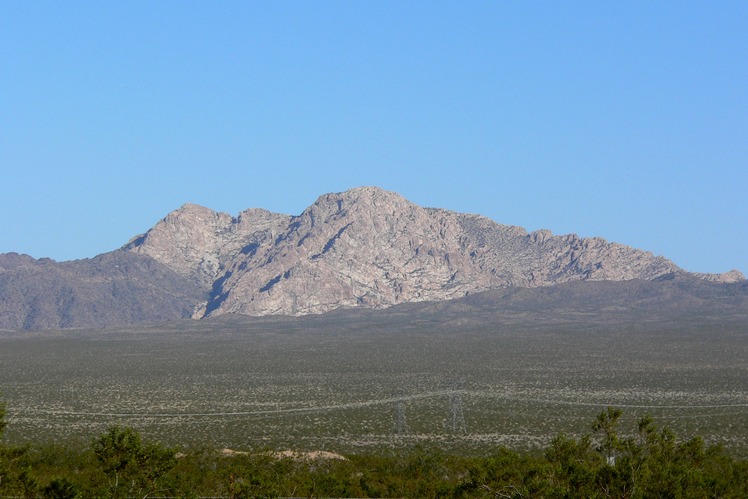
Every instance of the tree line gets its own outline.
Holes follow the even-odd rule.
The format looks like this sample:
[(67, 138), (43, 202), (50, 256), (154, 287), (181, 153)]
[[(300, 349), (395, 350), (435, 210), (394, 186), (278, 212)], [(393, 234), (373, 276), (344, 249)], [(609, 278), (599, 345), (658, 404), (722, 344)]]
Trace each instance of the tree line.
[[(562, 498), (582, 497), (599, 498), (677, 498), (748, 497), (748, 461), (731, 457), (720, 445), (706, 445), (700, 436), (681, 441), (669, 428), (656, 426), (651, 416), (642, 417), (627, 435), (620, 432), (621, 409), (607, 408), (598, 415), (587, 434), (576, 438), (559, 433), (541, 453), (529, 455), (498, 447), (492, 455), (480, 457), (443, 454), (437, 450), (419, 448), (402, 453), (351, 455), (343, 459), (306, 460), (260, 452), (224, 456), (213, 449), (179, 449), (145, 441), (135, 429), (113, 425), (103, 434), (93, 438), (85, 449), (63, 445), (11, 446), (0, 444), (0, 497), (73, 499), (94, 498), (222, 497), (227, 498), (271, 497), (470, 497), (516, 498), (535, 497)], [(0, 440), (7, 425), (5, 406), (0, 402)]]

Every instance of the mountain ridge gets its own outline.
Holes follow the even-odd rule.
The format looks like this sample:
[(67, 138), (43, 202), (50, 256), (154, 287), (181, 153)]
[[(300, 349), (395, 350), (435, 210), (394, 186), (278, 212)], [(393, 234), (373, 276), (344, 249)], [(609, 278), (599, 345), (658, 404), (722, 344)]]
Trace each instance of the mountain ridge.
[(88, 259), (59, 262), (49, 259), (34, 259), (28, 255), (0, 254), (0, 329), (60, 329), (144, 323), (190, 317), (196, 301), (200, 300), (203, 295), (198, 286), (149, 257), (121, 251), (113, 251)]
[[(544, 286), (577, 280), (608, 280), (651, 279), (673, 272), (686, 273), (664, 257), (599, 238), (581, 238), (573, 234), (556, 236), (546, 229), (529, 233), (521, 227), (500, 224), (483, 216), (417, 206), (396, 193), (371, 186), (322, 195), (299, 215), (293, 216), (249, 209), (234, 217), (190, 204), (174, 211), (146, 233), (124, 247), (128, 250), (154, 257), (183, 276), (210, 275), (210, 299), (194, 313), (197, 318), (225, 313), (301, 315), (326, 312), (341, 307), (382, 308), (405, 302), (449, 299), (480, 291), (510, 286)], [(741, 273), (698, 274), (704, 279), (722, 283), (743, 279)], [(169, 252), (172, 247), (202, 248), (192, 254)]]
[(234, 216), (188, 202), (165, 216), (146, 232), (134, 237), (119, 249), (90, 259), (59, 262), (11, 253), (0, 255), (0, 329), (45, 329), (106, 326), (190, 318), (198, 319), (229, 314), (299, 316), (325, 313), (341, 309), (380, 309), (416, 302), (442, 302), (492, 290), (541, 288), (576, 282), (622, 282), (638, 280), (655, 282), (659, 279), (686, 279), (715, 284), (745, 282), (742, 273), (704, 274), (686, 272), (662, 256), (599, 238), (582, 238), (573, 234), (553, 235), (548, 229), (529, 232), (522, 227), (500, 224), (484, 216), (418, 206), (396, 193), (373, 187), (361, 187), (342, 192), (324, 194), (297, 216), (279, 214), (260, 208), (250, 208)]

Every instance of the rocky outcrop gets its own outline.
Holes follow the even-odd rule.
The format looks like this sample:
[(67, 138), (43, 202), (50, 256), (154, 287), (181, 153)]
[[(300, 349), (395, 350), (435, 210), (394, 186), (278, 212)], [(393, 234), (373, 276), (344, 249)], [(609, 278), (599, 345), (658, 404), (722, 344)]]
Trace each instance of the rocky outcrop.
[(744, 275), (740, 271), (736, 270), (732, 270), (727, 272), (715, 274), (701, 273), (692, 273), (692, 275), (700, 279), (712, 282), (721, 283), (735, 283), (740, 282), (745, 280)]
[(204, 207), (192, 204), (186, 204), (168, 215), (144, 235), (135, 237), (124, 247), (132, 252), (149, 256), (183, 276), (195, 280), (203, 286), (210, 287), (220, 275), (222, 263), (241, 253), (244, 248), (254, 242), (266, 242), (263, 238), (271, 238), (286, 227), (291, 217), (272, 213), (261, 209), (248, 209), (235, 218), (225, 213), (219, 213)]
[[(522, 228), (498, 224), (485, 217), (417, 206), (395, 193), (369, 186), (322, 196), (299, 216), (288, 216), (257, 209), (247, 210), (236, 217), (187, 204), (158, 223), (153, 229), (131, 241), (124, 249), (149, 256), (209, 291), (209, 300), (197, 307), (194, 318), (233, 313), (253, 315), (305, 315), (352, 307), (384, 308), (398, 303), (449, 299), (480, 291), (514, 286), (537, 287), (575, 281), (622, 281), (636, 279), (652, 280), (662, 276), (687, 273), (663, 257), (598, 238), (580, 238), (574, 235), (555, 236), (546, 230), (529, 233)], [(698, 276), (716, 282), (742, 280), (742, 273)]]

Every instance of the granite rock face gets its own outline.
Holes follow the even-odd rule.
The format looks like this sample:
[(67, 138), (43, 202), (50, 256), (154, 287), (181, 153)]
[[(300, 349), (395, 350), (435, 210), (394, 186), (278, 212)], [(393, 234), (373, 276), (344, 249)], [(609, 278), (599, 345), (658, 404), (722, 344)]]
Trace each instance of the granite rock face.
[[(501, 225), (482, 216), (416, 206), (397, 194), (373, 187), (363, 187), (323, 196), (296, 217), (255, 209), (247, 210), (235, 217), (195, 205), (185, 205), (167, 216), (146, 233), (131, 240), (123, 249), (150, 257), (203, 288), (210, 298), (195, 308), (193, 318), (233, 313), (252, 315), (306, 315), (353, 307), (384, 308), (400, 303), (451, 299), (486, 290), (516, 286), (538, 287), (576, 281), (623, 281), (635, 279), (653, 280), (668, 275), (689, 274), (666, 259), (641, 250), (595, 238), (580, 238), (574, 235), (555, 236), (546, 230), (529, 233), (521, 227)], [(738, 271), (724, 274), (692, 274), (702, 279), (717, 282), (734, 282), (744, 279)]]
[(162, 263), (181, 275), (195, 280), (203, 286), (211, 287), (214, 281), (220, 277), (223, 264), (242, 252), (245, 247), (255, 241), (264, 241), (265, 237), (272, 238), (274, 234), (279, 233), (287, 227), (292, 217), (273, 213), (260, 209), (248, 209), (235, 218), (225, 213), (219, 213), (204, 207), (192, 204), (186, 204), (177, 210), (169, 214), (145, 234), (132, 239), (125, 247), (133, 252), (147, 255)]

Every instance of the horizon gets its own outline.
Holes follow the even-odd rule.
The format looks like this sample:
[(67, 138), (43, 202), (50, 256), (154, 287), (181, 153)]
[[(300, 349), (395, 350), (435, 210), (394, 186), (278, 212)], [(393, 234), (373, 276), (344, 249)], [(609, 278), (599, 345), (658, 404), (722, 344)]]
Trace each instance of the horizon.
[[(202, 208), (208, 209), (216, 213), (226, 214), (234, 218), (238, 217), (242, 213), (250, 209), (265, 209), (261, 207), (252, 207), (241, 210), (235, 213), (229, 213), (224, 211), (214, 210), (210, 207), (202, 205), (196, 203), (186, 202), (179, 207), (171, 211), (154, 224), (154, 226), (159, 222), (164, 219), (170, 214), (179, 211), (188, 206), (196, 206)], [(319, 195), (317, 199), (329, 194), (342, 194), (348, 191), (367, 188), (380, 190), (398, 195), (409, 201), (398, 193), (381, 188), (377, 186), (357, 186), (344, 191), (324, 193)], [(128, 244), (144, 235), (148, 231), (143, 231), (145, 232), (133, 235), (129, 240), (119, 247), (110, 251), (116, 251), (121, 249)], [(542, 228), (531, 231), (519, 226), (515, 226), (527, 230), (528, 234), (538, 231), (550, 231), (553, 236), (577, 235), (576, 233), (569, 233), (561, 234)], [(455, 211), (448, 208), (431, 206), (421, 206), (422, 208), (433, 209), (443, 209), (449, 211)], [(737, 271), (742, 273), (741, 269), (730, 269), (730, 270), (718, 273), (713, 273), (714, 275), (725, 274), (732, 272)], [(303, 212), (294, 214), (274, 212), (273, 213), (292, 216), (300, 216)], [(91, 258), (99, 255), (93, 255), (90, 257), (85, 257), (82, 259)], [(616, 241), (605, 241), (609, 243), (616, 243)], [(503, 224), (510, 226), (512, 224)], [(597, 236), (588, 236), (592, 238)], [(50, 257), (41, 257), (45, 259)], [(495, 219), (494, 222), (499, 223)], [(474, 214), (481, 216), (481, 214)], [(687, 271), (689, 269), (682, 269)], [(149, 230), (153, 227), (149, 227)]]
[(187, 202), (234, 215), (253, 207), (296, 216), (321, 195), (367, 185), (393, 191), (417, 205), (482, 215), (500, 224), (586, 237), (599, 237), (665, 257), (689, 272), (721, 273), (735, 269), (748, 274), (748, 92), (748, 31), (748, 4), (741, 2), (684, 2), (674, 6), (636, 2), (621, 6), (537, 2), (517, 4), (427, 2), (345, 2), (249, 4), (231, 1), (212, 4), (146, 3), (95, 5), (79, 2), (7, 3), (0, 24), (0, 104), (0, 162), (5, 166), (0, 253), (13, 252), (60, 261), (88, 258), (117, 249)]

